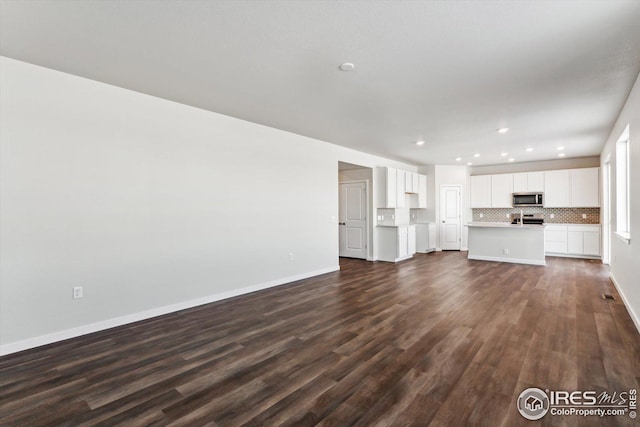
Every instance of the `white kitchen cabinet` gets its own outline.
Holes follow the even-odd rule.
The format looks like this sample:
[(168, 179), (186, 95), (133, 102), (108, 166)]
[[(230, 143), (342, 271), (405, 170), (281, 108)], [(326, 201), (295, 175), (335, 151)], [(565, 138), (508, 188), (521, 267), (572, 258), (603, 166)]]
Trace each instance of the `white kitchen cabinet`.
[(539, 171), (537, 172), (527, 172), (528, 192), (544, 192), (544, 172)]
[(600, 241), (600, 231), (598, 227), (598, 231), (584, 232), (584, 239), (583, 237), (584, 245), (584, 254), (591, 256), (601, 256), (600, 246), (601, 248)]
[(414, 193), (413, 182), (412, 173), (410, 172), (405, 172), (405, 192), (408, 193)]
[(420, 192), (419, 191), (419, 176), (417, 173), (409, 172), (405, 172), (405, 192), (408, 193), (412, 194)]
[(527, 173), (514, 173), (513, 176), (513, 192), (528, 192), (528, 180)]
[(419, 184), (420, 186), (419, 177), (420, 175), (416, 173), (412, 173), (413, 189), (413, 193), (419, 193)]
[(427, 176), (425, 175), (420, 175), (422, 174), (418, 175), (419, 180), (418, 199), (418, 208), (427, 208)]
[(414, 225), (410, 225), (407, 227), (408, 241), (408, 255), (413, 256), (416, 252), (417, 241), (416, 234), (416, 226)]
[(592, 256), (596, 257), (600, 256), (600, 225), (568, 225), (568, 254), (582, 256)]
[(499, 174), (497, 175), (491, 175), (491, 208), (512, 208), (513, 179), (513, 174)]
[(377, 186), (377, 200), (378, 208), (396, 208), (397, 204), (397, 169), (389, 167), (377, 167), (377, 174), (378, 181)]
[(559, 207), (567, 207), (571, 206), (570, 201), (570, 177), (569, 170), (544, 171), (544, 208)]
[(396, 182), (397, 186), (396, 189), (396, 207), (401, 208), (405, 207), (405, 201), (406, 197), (405, 192), (405, 176), (406, 172), (402, 170), (397, 170), (397, 178)]
[(420, 223), (415, 225), (416, 229), (416, 252), (423, 253), (427, 253), (435, 251), (436, 244), (435, 243), (435, 223)]
[(471, 183), (470, 187), (471, 199), (471, 208), (491, 208), (491, 194), (492, 190), (491, 185), (491, 175), (480, 175), (478, 176), (471, 176)]
[(545, 232), (545, 252), (551, 255), (555, 255), (575, 257), (600, 257), (600, 225), (558, 224), (547, 225)]
[(544, 171), (544, 207), (548, 208), (555, 207), (599, 207), (599, 168), (583, 168), (579, 169)]
[(568, 245), (567, 226), (565, 225), (555, 225), (547, 225), (545, 229), (545, 253), (566, 254)]
[(410, 258), (415, 252), (416, 241), (415, 226), (411, 225), (401, 225), (388, 227), (380, 226), (376, 227), (378, 238), (378, 259), (382, 261), (395, 262)]
[(569, 170), (570, 176), (570, 191), (571, 207), (599, 207), (599, 168), (589, 168), (573, 169)]
[(408, 257), (409, 252), (408, 251), (408, 227), (404, 226), (400, 226), (396, 229), (398, 230), (397, 253), (397, 258), (404, 258)]
[(584, 249), (584, 233), (576, 231), (567, 231), (567, 253), (572, 254), (579, 254), (583, 253)]
[(520, 192), (544, 192), (544, 172), (525, 172), (523, 173), (513, 173), (513, 192), (517, 193)]

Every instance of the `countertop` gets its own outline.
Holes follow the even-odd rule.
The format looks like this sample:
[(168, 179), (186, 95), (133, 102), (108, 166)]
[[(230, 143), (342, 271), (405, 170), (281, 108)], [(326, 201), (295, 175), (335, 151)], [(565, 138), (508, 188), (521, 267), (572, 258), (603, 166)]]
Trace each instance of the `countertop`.
[(518, 225), (505, 222), (471, 222), (464, 225), (468, 227), (489, 228), (500, 228), (523, 229), (533, 229), (544, 230), (547, 224), (541, 225), (534, 224), (526, 225)]

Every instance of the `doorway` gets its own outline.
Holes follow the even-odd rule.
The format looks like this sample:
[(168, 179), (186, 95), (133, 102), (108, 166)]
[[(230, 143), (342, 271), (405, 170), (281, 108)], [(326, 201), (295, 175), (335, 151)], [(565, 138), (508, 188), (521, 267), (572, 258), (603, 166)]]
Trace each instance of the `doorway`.
[(458, 185), (440, 185), (440, 248), (443, 250), (461, 250), (461, 187)]
[(366, 181), (360, 181), (358, 182), (343, 182), (339, 184), (339, 236), (339, 257), (345, 257), (367, 259), (368, 233), (368, 224), (367, 215), (368, 205), (367, 200), (368, 186)]
[(338, 219), (338, 230), (340, 245), (340, 257), (367, 259), (367, 236), (368, 232), (367, 221), (367, 182), (344, 182), (340, 184), (340, 201), (338, 205), (339, 210)]

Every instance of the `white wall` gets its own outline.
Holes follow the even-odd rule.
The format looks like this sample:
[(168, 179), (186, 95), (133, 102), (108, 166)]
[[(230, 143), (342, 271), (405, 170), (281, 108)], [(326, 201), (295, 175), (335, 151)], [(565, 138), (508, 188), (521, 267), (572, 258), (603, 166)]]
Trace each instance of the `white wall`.
[[(337, 218), (338, 160), (370, 167), (391, 166), (413, 171), (415, 167), (297, 135), (6, 58), (0, 59), (0, 171), (0, 353), (7, 353), (153, 315), (338, 268), (338, 235)], [(84, 299), (71, 300), (73, 286), (84, 286)]]
[[(612, 231), (616, 231), (616, 162), (615, 147), (618, 139), (628, 124), (630, 129), (630, 169), (629, 173), (630, 191), (630, 222), (631, 240), (629, 244), (615, 236), (611, 236), (611, 275), (639, 331), (640, 327), (640, 260), (640, 119), (640, 76), (639, 76), (614, 126), (601, 154), (602, 162), (610, 155), (611, 163), (611, 198), (612, 204), (611, 213)], [(603, 162), (601, 169), (603, 172), (604, 166)]]

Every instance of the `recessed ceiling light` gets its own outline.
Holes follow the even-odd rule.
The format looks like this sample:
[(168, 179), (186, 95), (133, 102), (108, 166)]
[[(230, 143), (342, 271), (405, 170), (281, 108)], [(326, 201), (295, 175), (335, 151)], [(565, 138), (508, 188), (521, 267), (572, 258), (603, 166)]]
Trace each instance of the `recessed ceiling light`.
[(342, 64), (339, 67), (340, 70), (345, 71), (351, 71), (355, 69), (355, 65), (352, 63), (347, 62)]
[(472, 165), (472, 162), (468, 162), (467, 165), (470, 166)]
[(474, 155), (475, 159), (476, 158), (480, 157), (480, 155), (481, 154), (477, 153), (475, 154)]
[(506, 157), (508, 154), (509, 153), (503, 152), (501, 154), (502, 157)]
[(503, 134), (507, 133), (509, 130), (509, 128), (505, 127), (497, 129), (497, 132)]
[(565, 153), (559, 153), (558, 155), (559, 157), (563, 157), (567, 154)]
[(561, 151), (565, 149), (565, 148), (564, 146), (560, 146), (556, 148), (558, 149), (556, 150)]
[(513, 158), (509, 158), (508, 161), (511, 162), (515, 161), (515, 159)]
[(419, 146), (421, 146), (425, 144), (425, 141), (423, 140), (418, 140), (420, 141), (416, 141), (415, 144)]
[(531, 152), (535, 149), (530, 147), (526, 149), (527, 152)]
[(458, 157), (454, 160), (459, 161), (463, 160), (460, 158), (462, 157)]

